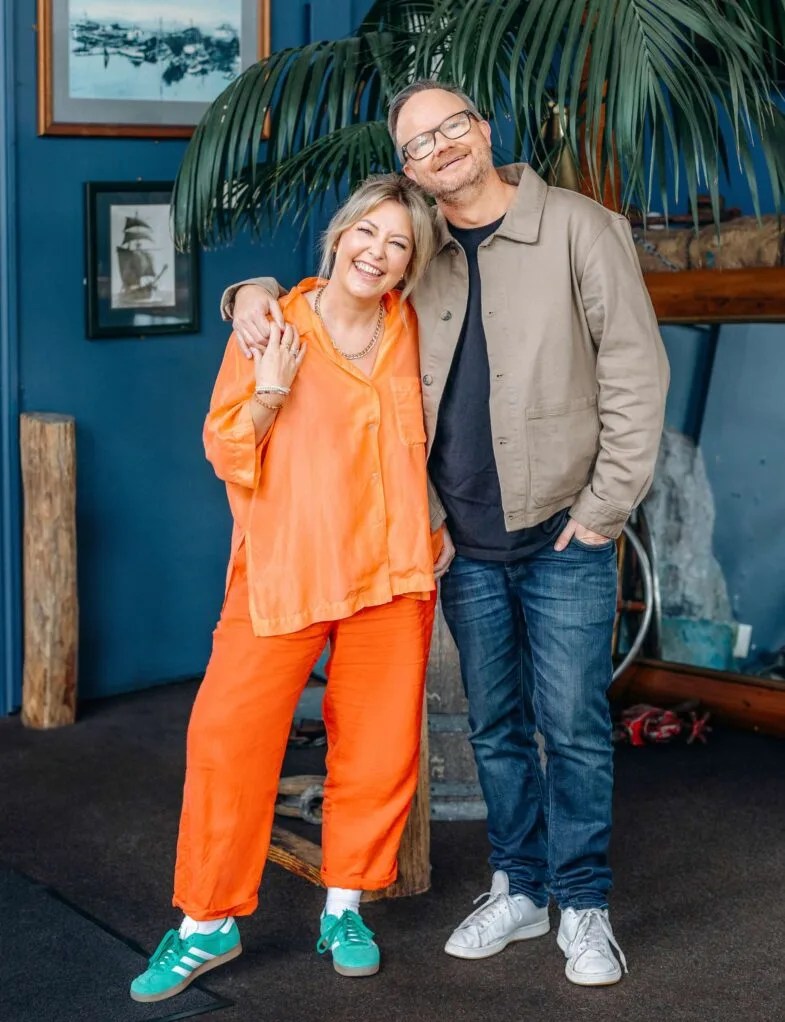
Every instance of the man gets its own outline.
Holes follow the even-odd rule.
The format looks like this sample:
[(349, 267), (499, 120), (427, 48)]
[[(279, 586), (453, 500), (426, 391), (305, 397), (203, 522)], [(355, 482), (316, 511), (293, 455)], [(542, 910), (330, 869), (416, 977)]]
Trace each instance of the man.
[[(458, 647), (469, 706), (470, 735), (487, 809), (493, 876), (488, 900), (455, 929), (444, 950), (474, 960), (498, 953), (510, 942), (547, 933), (549, 895), (562, 909), (557, 942), (567, 958), (567, 979), (588, 986), (615, 984), (627, 967), (610, 925), (606, 896), (611, 884), (608, 850), (612, 819), (612, 746), (607, 691), (612, 675), (611, 644), (616, 598), (615, 538), (651, 483), (662, 426), (669, 369), (626, 219), (575, 192), (549, 187), (526, 165), (493, 168), (489, 127), (470, 99), (457, 88), (427, 80), (409, 85), (391, 104), (388, 124), (405, 170), (437, 203), (437, 253), (413, 298), (419, 320), (422, 383), (435, 523), (445, 521), (441, 592), (444, 615)], [(268, 314), (280, 315), (268, 292), (278, 286), (266, 278), (225, 294), (224, 315), (231, 315), (242, 348), (265, 343)], [(535, 730), (544, 736), (548, 768), (540, 769)]]

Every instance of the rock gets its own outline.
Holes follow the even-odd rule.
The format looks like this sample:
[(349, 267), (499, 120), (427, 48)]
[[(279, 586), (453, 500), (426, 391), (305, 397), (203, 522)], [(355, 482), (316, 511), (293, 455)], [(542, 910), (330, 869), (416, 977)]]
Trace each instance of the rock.
[(715, 518), (715, 505), (701, 452), (690, 438), (675, 430), (666, 428), (662, 440), (653, 485), (645, 504), (645, 512), (656, 546), (663, 616), (730, 622), (733, 618), (725, 578), (712, 550), (712, 542)]

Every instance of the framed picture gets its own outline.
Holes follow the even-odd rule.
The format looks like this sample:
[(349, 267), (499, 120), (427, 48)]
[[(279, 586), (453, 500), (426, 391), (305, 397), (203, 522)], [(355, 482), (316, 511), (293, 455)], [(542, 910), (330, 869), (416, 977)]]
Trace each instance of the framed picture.
[(245, 69), (270, 53), (270, 0), (149, 0), (38, 0), (38, 135), (189, 137), (211, 102)]
[(88, 338), (148, 337), (152, 335), (194, 333), (199, 331), (198, 247), (194, 244), (187, 255), (176, 251), (170, 228), (170, 205), (173, 182), (87, 182), (85, 188), (86, 218), (86, 334)]
[(656, 217), (650, 219), (645, 233), (641, 223), (632, 218), (632, 231), (645, 279), (659, 320), (664, 323), (671, 322), (785, 321), (785, 225), (779, 223), (776, 214), (763, 215), (759, 223), (756, 217), (743, 215), (739, 209), (722, 209), (719, 241), (712, 220), (709, 204), (705, 199), (700, 213), (701, 225), (696, 233), (690, 215), (671, 217), (667, 226)]

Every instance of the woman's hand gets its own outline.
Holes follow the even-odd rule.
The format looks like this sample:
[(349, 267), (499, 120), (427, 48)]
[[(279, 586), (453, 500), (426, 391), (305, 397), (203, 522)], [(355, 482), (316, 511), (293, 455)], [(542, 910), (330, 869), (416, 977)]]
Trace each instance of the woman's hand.
[(442, 545), (441, 550), (434, 564), (434, 576), (437, 581), (442, 578), (449, 568), (456, 553), (454, 545), (446, 526), (442, 526), (441, 530), (442, 534)]
[(270, 336), (270, 328), (274, 324), (284, 331), (285, 325), (283, 314), (279, 303), (265, 288), (255, 284), (248, 284), (239, 288), (235, 296), (232, 323), (237, 342), (243, 355), (247, 358), (251, 358), (255, 351), (264, 352)]
[(276, 322), (269, 322), (269, 339), (263, 355), (256, 347), (251, 350), (254, 361), (256, 389), (261, 391), (266, 387), (279, 387), (290, 388), (304, 359), (308, 344), (301, 347), (297, 328), (291, 324), (286, 324), (283, 332)]

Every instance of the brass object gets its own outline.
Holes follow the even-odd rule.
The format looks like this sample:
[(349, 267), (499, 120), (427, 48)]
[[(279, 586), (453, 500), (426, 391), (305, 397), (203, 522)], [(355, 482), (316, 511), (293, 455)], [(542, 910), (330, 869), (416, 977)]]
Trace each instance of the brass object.
[[(542, 125), (541, 136), (546, 152), (551, 154), (551, 165), (547, 178), (548, 184), (580, 192), (580, 176), (571, 151), (563, 132), (559, 106), (552, 102), (549, 106), (549, 115)], [(565, 118), (567, 114), (565, 109)]]

